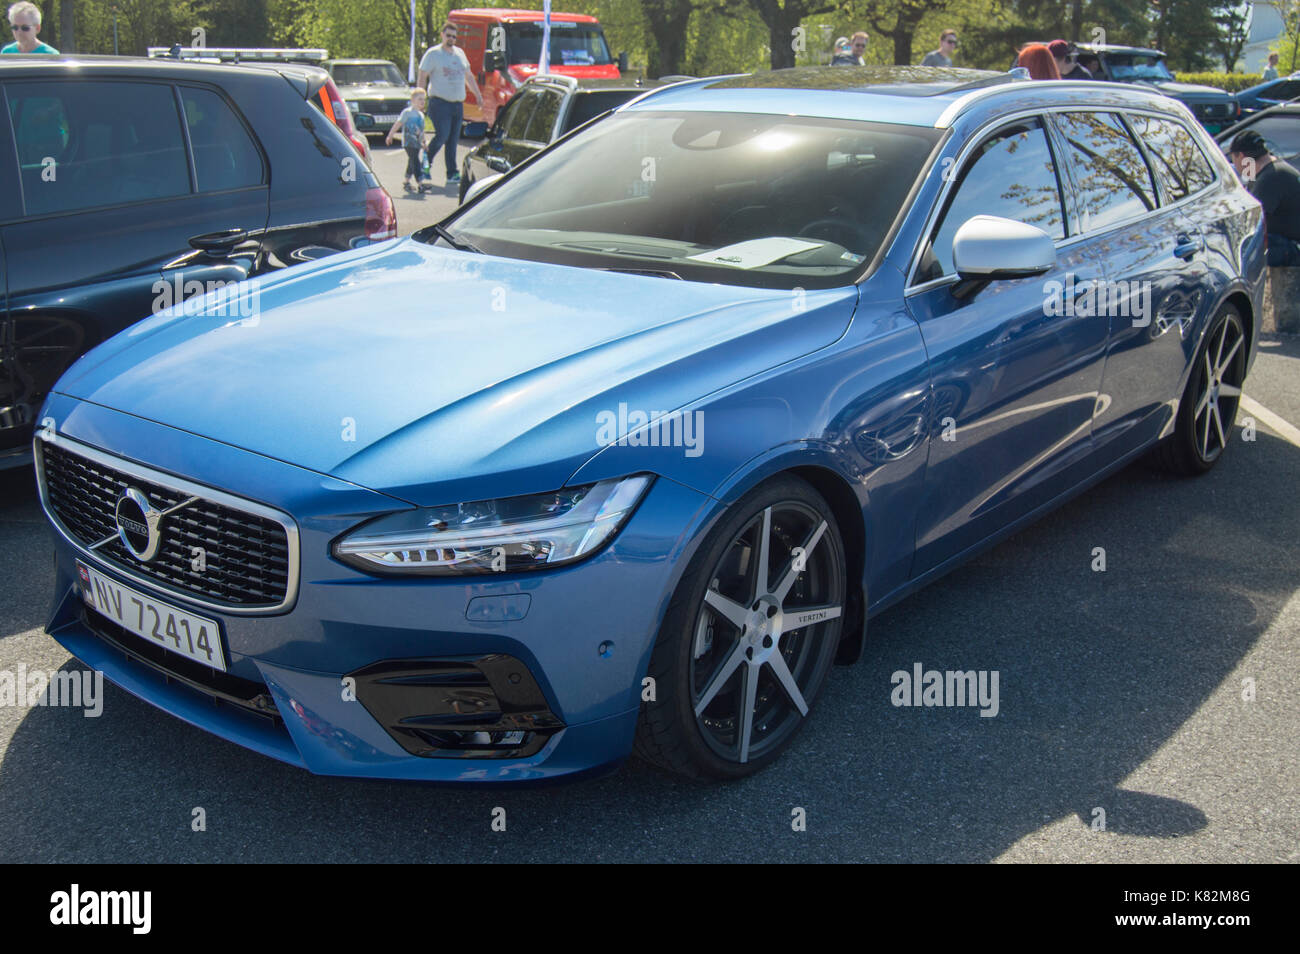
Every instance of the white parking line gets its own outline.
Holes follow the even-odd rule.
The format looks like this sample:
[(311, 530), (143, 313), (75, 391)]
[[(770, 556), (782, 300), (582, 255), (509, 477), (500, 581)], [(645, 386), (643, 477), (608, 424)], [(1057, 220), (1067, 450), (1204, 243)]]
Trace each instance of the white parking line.
[(1261, 405), (1250, 397), (1243, 394), (1240, 401), (1240, 407), (1263, 422), (1280, 436), (1300, 448), (1300, 429), (1290, 423), (1280, 416)]

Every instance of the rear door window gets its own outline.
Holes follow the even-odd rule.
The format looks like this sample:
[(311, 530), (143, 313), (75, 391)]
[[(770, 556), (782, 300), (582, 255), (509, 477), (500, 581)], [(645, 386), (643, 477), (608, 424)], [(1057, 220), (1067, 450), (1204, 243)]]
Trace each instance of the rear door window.
[(531, 142), (550, 143), (563, 98), (559, 92), (552, 90), (541, 90), (524, 138)]
[(7, 83), (7, 100), (20, 163), (24, 207), (27, 215), (47, 214), (175, 197), (191, 192), (188, 158), (173, 88), (168, 85), (99, 80), (93, 83), (56, 81)]
[(1261, 96), (1274, 101), (1285, 101), (1300, 96), (1300, 80), (1284, 80), (1262, 91)]
[(1175, 121), (1144, 115), (1129, 115), (1128, 119), (1135, 135), (1144, 144), (1168, 200), (1177, 201), (1199, 192), (1214, 181), (1215, 176), (1212, 168), (1187, 129)]
[(534, 89), (523, 92), (510, 105), (503, 123), (504, 137), (508, 139), (523, 140), (528, 129), (530, 120), (538, 102), (540, 91)]
[(1114, 113), (1067, 112), (1054, 115), (1063, 135), (1081, 205), (1084, 231), (1099, 230), (1146, 213), (1156, 208), (1156, 194), (1150, 172), (1138, 147)]
[(1300, 117), (1290, 113), (1281, 113), (1260, 119), (1246, 128), (1257, 132), (1263, 137), (1271, 153), (1290, 162), (1300, 155)]
[(244, 125), (224, 100), (213, 91), (182, 86), (181, 93), (194, 159), (198, 191), (207, 192), (262, 185), (265, 181), (264, 166), (260, 152)]

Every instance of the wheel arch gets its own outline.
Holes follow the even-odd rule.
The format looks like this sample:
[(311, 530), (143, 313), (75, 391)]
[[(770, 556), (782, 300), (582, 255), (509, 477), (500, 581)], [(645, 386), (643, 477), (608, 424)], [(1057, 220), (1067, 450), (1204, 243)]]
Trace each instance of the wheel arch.
[(793, 475), (807, 482), (826, 500), (839, 529), (845, 550), (847, 594), (845, 619), (836, 664), (851, 664), (860, 658), (865, 641), (867, 589), (870, 568), (867, 564), (868, 517), (863, 498), (867, 492), (846, 477), (835, 450), (817, 442), (801, 442), (780, 449), (773, 454), (751, 461), (747, 468), (734, 474), (712, 494), (720, 503), (708, 521), (710, 525), (731, 504), (761, 484), (785, 475)]

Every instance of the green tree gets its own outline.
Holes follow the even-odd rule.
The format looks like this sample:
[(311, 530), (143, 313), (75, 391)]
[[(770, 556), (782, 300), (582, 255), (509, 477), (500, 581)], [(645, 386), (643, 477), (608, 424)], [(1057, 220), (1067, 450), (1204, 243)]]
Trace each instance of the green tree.
[(911, 65), (913, 61), (913, 48), (918, 27), (928, 14), (943, 13), (950, 5), (942, 0), (883, 0), (878, 3), (872, 3), (869, 8), (871, 24), (877, 32), (891, 41), (893, 50), (893, 63), (897, 65)]
[(1300, 0), (1275, 0), (1275, 4), (1283, 21), (1283, 34), (1271, 48), (1272, 52), (1278, 52), (1280, 56), (1280, 63), (1287, 72), (1294, 72), (1300, 68)]
[(1225, 72), (1234, 72), (1249, 36), (1250, 6), (1240, 3), (1216, 3), (1211, 10), (1212, 18), (1217, 28), (1217, 33), (1213, 44), (1216, 51), (1223, 61)]

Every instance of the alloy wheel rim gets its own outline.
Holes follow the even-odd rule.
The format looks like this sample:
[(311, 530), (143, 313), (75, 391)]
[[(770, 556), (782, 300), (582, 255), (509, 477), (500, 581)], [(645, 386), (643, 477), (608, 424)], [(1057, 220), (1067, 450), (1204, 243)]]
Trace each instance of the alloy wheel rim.
[(690, 669), (691, 704), (704, 741), (720, 757), (743, 765), (782, 745), (809, 712), (807, 696), (815, 679), (827, 629), (843, 613), (843, 569), (826, 536), (830, 527), (825, 517), (804, 503), (789, 501), (770, 506), (754, 516), (732, 540), (713, 572), (692, 633)]
[(1200, 386), (1193, 416), (1193, 435), (1198, 455), (1207, 463), (1214, 461), (1226, 447), (1229, 432), (1235, 417), (1241, 394), (1242, 377), (1239, 356), (1245, 336), (1239, 323), (1230, 318), (1223, 322), (1205, 350), (1201, 366), (1198, 370)]

